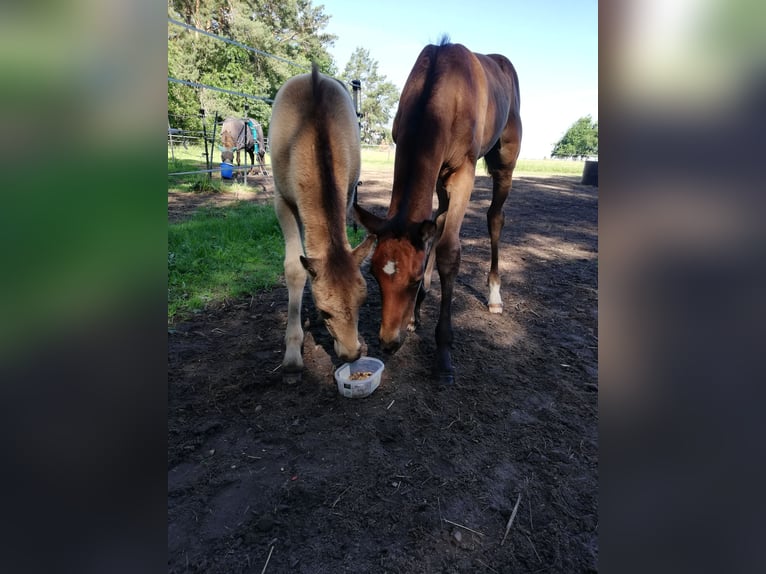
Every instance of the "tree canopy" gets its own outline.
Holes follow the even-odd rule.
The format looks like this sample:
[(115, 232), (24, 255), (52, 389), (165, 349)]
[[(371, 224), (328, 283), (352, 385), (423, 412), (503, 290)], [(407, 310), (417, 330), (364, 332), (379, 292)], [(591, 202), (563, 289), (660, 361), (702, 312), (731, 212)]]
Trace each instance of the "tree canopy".
[[(309, 70), (312, 62), (316, 62), (323, 73), (348, 81), (360, 80), (362, 85), (361, 118), (363, 143), (391, 142), (390, 130), (386, 127), (398, 98), (397, 88), (378, 73), (378, 62), (371, 58), (368, 50), (357, 48), (346, 65), (343, 75), (339, 77), (336, 64), (328, 50), (338, 37), (324, 32), (330, 18), (322, 4), (314, 6), (312, 0), (168, 0), (168, 16), (174, 20), (231, 40), (276, 57), (271, 57), (168, 22), (168, 77), (194, 82), (272, 100), (280, 86), (291, 77)], [(203, 108), (208, 116), (214, 115), (242, 117), (248, 105), (247, 115), (259, 121), (268, 132), (272, 108), (269, 102), (176, 83), (168, 82), (168, 115), (172, 127), (192, 130), (201, 129), (199, 110)]]
[(391, 118), (391, 112), (398, 100), (399, 94), (395, 85), (379, 74), (377, 61), (371, 58), (369, 50), (358, 46), (351, 55), (345, 67), (342, 77), (345, 81), (360, 80), (362, 85), (360, 109), (361, 115), (361, 139), (363, 144), (373, 144), (390, 143), (392, 139), (390, 129), (386, 126)]
[(598, 123), (593, 121), (590, 115), (588, 115), (580, 118), (572, 124), (563, 136), (555, 145), (551, 154), (554, 157), (576, 157), (581, 158), (598, 155)]
[[(196, 82), (242, 93), (272, 99), (281, 85), (290, 77), (309, 70), (312, 62), (316, 62), (322, 72), (335, 74), (335, 66), (328, 49), (337, 37), (323, 32), (329, 20), (323, 6), (313, 6), (311, 0), (168, 0), (168, 16), (198, 29), (231, 39), (256, 50), (278, 56), (274, 58), (168, 23), (168, 75), (174, 78)], [(198, 113), (200, 107), (210, 114), (243, 116), (245, 104), (249, 105), (248, 115), (268, 126), (271, 113), (269, 102), (168, 82), (168, 112), (174, 127), (189, 129), (200, 127)], [(289, 64), (285, 60), (293, 62), (299, 66)]]

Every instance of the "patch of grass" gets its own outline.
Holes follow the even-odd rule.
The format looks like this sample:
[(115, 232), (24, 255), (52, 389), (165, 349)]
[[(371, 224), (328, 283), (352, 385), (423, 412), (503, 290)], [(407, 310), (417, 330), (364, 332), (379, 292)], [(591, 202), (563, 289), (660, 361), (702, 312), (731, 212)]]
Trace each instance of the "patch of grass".
[(389, 168), (393, 169), (395, 153), (395, 146), (364, 146), (361, 150), (361, 162), (363, 168), (372, 169), (382, 169)]
[(367, 236), (367, 231), (361, 225), (357, 225), (356, 231), (354, 231), (352, 224), (347, 227), (347, 236), (352, 247), (357, 245)]
[(189, 191), (196, 192), (208, 192), (219, 193), (223, 191), (223, 183), (218, 179), (214, 179), (205, 174), (195, 174), (192, 180), (187, 185)]
[[(207, 305), (269, 289), (278, 283), (283, 273), (284, 241), (273, 207), (240, 202), (229, 207), (200, 209), (189, 220), (168, 226), (168, 321), (172, 323), (187, 317)], [(352, 246), (358, 245), (367, 234), (360, 226), (355, 233), (350, 225), (346, 230)]]
[[(218, 169), (221, 163), (220, 152), (217, 148), (213, 151), (212, 160), (212, 167), (215, 171), (209, 177), (206, 173), (198, 174), (191, 173), (183, 175), (168, 175), (168, 189), (173, 191), (192, 192), (206, 192), (237, 191), (230, 186), (238, 185), (229, 180), (222, 180)], [(204, 147), (200, 145), (190, 145), (185, 149), (177, 144), (172, 158), (170, 147), (168, 147), (168, 174), (206, 170)], [(267, 171), (271, 171), (270, 156), (267, 152), (264, 161)], [(241, 159), (243, 167), (249, 158), (245, 152), (241, 150)]]
[[(513, 176), (526, 175), (553, 176), (557, 175), (572, 176), (581, 176), (584, 168), (584, 161), (578, 161), (551, 159), (519, 159)], [(485, 162), (482, 159), (477, 166), (476, 174), (484, 176), (488, 175)]]
[[(205, 161), (205, 149), (203, 143), (191, 143), (185, 148), (176, 141), (173, 150), (168, 143), (167, 155), (169, 163), (172, 162), (172, 158), (175, 157), (177, 161), (188, 161), (197, 162), (204, 165)], [(220, 161), (220, 151), (216, 148), (212, 151), (214, 162)], [(211, 153), (210, 145), (208, 145), (208, 154)]]
[(583, 172), (585, 161), (576, 161), (561, 159), (542, 159), (538, 160), (522, 159), (518, 161), (514, 174), (558, 175), (574, 175), (581, 176)]
[[(519, 159), (514, 175), (528, 174), (539, 175), (564, 175), (581, 176), (584, 168), (584, 161), (576, 161), (561, 159)], [(368, 146), (362, 148), (361, 154), (362, 168), (377, 170), (389, 168), (393, 170), (395, 154), (395, 146), (387, 147)], [(488, 175), (483, 161), (479, 161), (477, 168), (477, 175)]]
[(280, 228), (272, 207), (241, 202), (228, 207), (200, 209), (190, 220), (168, 226), (168, 320), (173, 322), (203, 308), (209, 303), (253, 293), (274, 286), (283, 270), (284, 244)]
[[(206, 169), (204, 160), (202, 161), (190, 159), (179, 159), (177, 156), (175, 160), (168, 157), (168, 174), (183, 172), (189, 172)], [(168, 175), (168, 189), (179, 191), (190, 191), (190, 186), (200, 177), (206, 174), (187, 174), (185, 175)]]

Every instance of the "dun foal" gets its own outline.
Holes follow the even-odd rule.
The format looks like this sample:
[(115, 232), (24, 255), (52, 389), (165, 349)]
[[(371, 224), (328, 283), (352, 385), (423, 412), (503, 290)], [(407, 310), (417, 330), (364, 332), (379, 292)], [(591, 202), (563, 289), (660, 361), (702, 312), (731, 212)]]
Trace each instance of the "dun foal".
[(300, 380), (303, 366), (301, 350), (304, 335), (301, 323), (301, 300), (307, 277), (311, 277), (311, 289), (315, 304), (334, 340), (334, 351), (342, 361), (356, 360), (362, 352), (357, 330), (359, 309), (366, 298), (366, 284), (360, 270), (361, 263), (372, 249), (376, 238), (370, 235), (353, 251), (346, 236), (346, 213), (358, 181), (360, 170), (360, 141), (357, 120), (351, 97), (342, 83), (319, 73), (315, 64), (311, 73), (290, 78), (279, 90), (274, 101), (270, 129), (271, 151), (275, 189), (274, 205), (285, 240), (284, 271), (289, 294), (288, 317), (285, 339), (286, 349), (282, 365), (284, 381), (292, 383)]

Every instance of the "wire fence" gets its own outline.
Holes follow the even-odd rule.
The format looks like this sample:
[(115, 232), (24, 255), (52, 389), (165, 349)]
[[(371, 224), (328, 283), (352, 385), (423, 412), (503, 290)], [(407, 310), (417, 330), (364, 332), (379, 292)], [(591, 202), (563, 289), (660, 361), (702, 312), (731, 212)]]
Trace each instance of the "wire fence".
[(240, 47), (251, 52), (277, 60), (294, 66), (303, 70), (310, 71), (310, 68), (292, 61), (286, 59), (254, 48), (241, 43), (232, 39), (221, 36), (215, 34), (195, 27), (179, 21), (172, 18), (168, 17), (169, 22), (184, 28), (224, 42), (233, 45)]
[[(191, 175), (203, 173), (221, 173), (225, 170), (223, 167), (202, 170), (189, 171), (168, 173), (168, 176), (176, 176)], [(232, 166), (227, 168), (228, 171), (237, 171), (252, 170), (253, 166)]]
[[(224, 119), (216, 112), (214, 117), (212, 130), (208, 131), (204, 122), (204, 113), (202, 109), (199, 116), (168, 113), (168, 143), (171, 158), (175, 161), (175, 149), (177, 141), (185, 151), (197, 146), (204, 147), (204, 153), (200, 152), (199, 157), (204, 156), (207, 169), (191, 171), (184, 171), (168, 173), (169, 176), (180, 176), (196, 174), (206, 174), (210, 177), (212, 173), (221, 172), (221, 168), (213, 168), (212, 164), (215, 151), (215, 135), (217, 124)], [(309, 67), (287, 59), (252, 47), (232, 39), (192, 26), (168, 16), (168, 23), (182, 28), (243, 49), (258, 55), (270, 58), (285, 63), (303, 71), (310, 71)], [(248, 99), (262, 101), (272, 104), (274, 100), (265, 96), (248, 94), (235, 90), (172, 77), (168, 75), (168, 82), (184, 85), (197, 89), (205, 89)], [(171, 126), (170, 117), (185, 118), (200, 117), (203, 122), (203, 130), (182, 130)], [(349, 83), (339, 79), (343, 83), (350, 86), (355, 93), (361, 89), (361, 84), (357, 81)], [(247, 152), (245, 156), (246, 164), (244, 167), (231, 168), (236, 171), (253, 169), (253, 165), (247, 166)], [(264, 138), (267, 153), (269, 149), (268, 138)], [(248, 105), (245, 109), (246, 116)]]
[[(213, 114), (214, 122), (212, 129), (208, 131), (204, 123), (204, 116), (202, 116), (203, 130), (181, 130), (171, 127), (170, 118), (190, 118), (194, 115), (169, 114), (168, 125), (168, 144), (171, 158), (175, 161), (175, 148), (177, 144), (186, 151), (192, 148), (204, 146), (204, 153), (200, 151), (198, 157), (204, 156), (207, 168), (193, 171), (179, 171), (168, 173), (169, 176), (183, 176), (187, 175), (221, 173), (221, 167), (212, 168), (216, 148), (215, 143), (215, 128), (221, 118), (218, 113)], [(258, 55), (266, 57), (285, 63), (303, 71), (310, 71), (309, 67), (287, 59), (252, 47), (232, 39), (192, 26), (168, 16), (168, 23), (182, 28), (243, 49)], [(214, 91), (248, 99), (273, 103), (273, 99), (265, 96), (248, 94), (235, 90), (183, 79), (175, 78), (169, 75), (168, 82), (184, 85), (194, 88)], [(245, 156), (246, 165), (242, 167), (231, 167), (232, 171), (251, 170), (253, 165), (247, 165), (247, 152)], [(265, 147), (268, 152), (268, 142), (266, 138)]]
[(178, 79), (168, 76), (168, 82), (177, 83), (196, 88), (202, 88), (245, 98), (250, 99), (265, 101), (269, 103), (273, 103), (273, 99), (261, 96), (258, 96), (247, 94), (233, 90), (226, 89), (191, 81)]

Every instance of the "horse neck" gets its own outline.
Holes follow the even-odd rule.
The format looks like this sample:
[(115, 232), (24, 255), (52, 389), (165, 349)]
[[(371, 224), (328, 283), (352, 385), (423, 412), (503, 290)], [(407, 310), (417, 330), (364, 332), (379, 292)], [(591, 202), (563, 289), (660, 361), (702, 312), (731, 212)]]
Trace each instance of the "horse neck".
[[(302, 217), (304, 244), (306, 255), (313, 258), (325, 258), (329, 260), (333, 260), (345, 252), (350, 251), (350, 245), (347, 238), (345, 226), (345, 217), (340, 217), (332, 214), (328, 214), (322, 217)], [(324, 211), (312, 208), (311, 210), (302, 210), (304, 214), (309, 213), (316, 215)]]
[(388, 215), (389, 219), (398, 218), (416, 222), (431, 218), (432, 213), (433, 197), (442, 163), (441, 155), (434, 150), (431, 154), (419, 149), (417, 154), (409, 152), (407, 147), (397, 146), (392, 194)]

